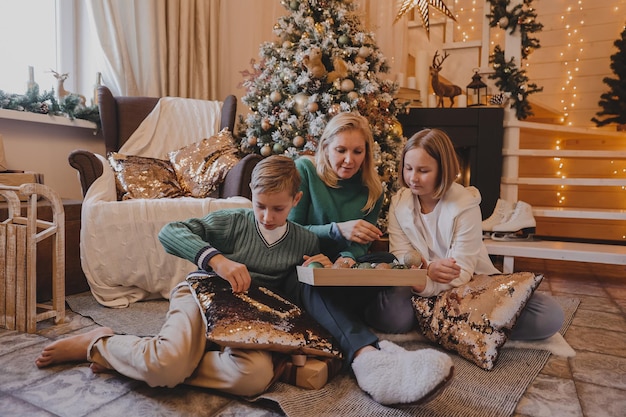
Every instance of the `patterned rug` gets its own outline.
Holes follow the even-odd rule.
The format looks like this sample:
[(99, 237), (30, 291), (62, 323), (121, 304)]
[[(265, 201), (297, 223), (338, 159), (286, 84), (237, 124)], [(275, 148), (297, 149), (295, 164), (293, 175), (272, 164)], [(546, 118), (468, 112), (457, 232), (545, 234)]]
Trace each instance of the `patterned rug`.
[[(276, 402), (287, 416), (299, 417), (316, 416), (340, 416), (344, 417), (369, 416), (394, 417), (398, 416), (451, 417), (500, 417), (511, 416), (522, 395), (544, 366), (552, 352), (559, 352), (555, 344), (565, 343), (562, 337), (556, 337), (553, 343), (525, 343), (511, 346), (505, 345), (493, 371), (484, 371), (473, 364), (455, 355), (451, 355), (455, 365), (455, 377), (450, 385), (434, 400), (422, 406), (395, 408), (383, 406), (372, 400), (357, 386), (353, 376), (347, 373), (340, 374), (320, 390), (304, 390), (278, 381), (265, 393), (251, 401), (268, 400)], [(151, 335), (158, 331), (163, 321), (168, 305), (168, 301), (152, 301), (136, 303), (125, 309), (112, 309), (100, 306), (89, 293), (67, 296), (69, 307), (81, 315), (91, 317), (96, 323), (113, 328), (116, 332), (143, 335)], [(416, 334), (401, 336), (381, 335), (381, 338), (388, 338), (410, 350), (432, 346)], [(564, 309), (566, 320), (559, 334), (565, 333), (579, 304), (579, 300), (565, 297), (555, 297)]]

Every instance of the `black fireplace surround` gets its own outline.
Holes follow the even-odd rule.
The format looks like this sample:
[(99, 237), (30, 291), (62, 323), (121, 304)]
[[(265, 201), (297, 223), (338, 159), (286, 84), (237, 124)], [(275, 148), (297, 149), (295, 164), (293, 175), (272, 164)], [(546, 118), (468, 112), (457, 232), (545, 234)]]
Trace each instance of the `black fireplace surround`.
[(479, 189), (482, 197), (481, 208), (483, 220), (492, 214), (500, 194), (500, 183), (502, 172), (503, 123), (504, 111), (501, 107), (477, 107), (466, 108), (411, 108), (408, 114), (402, 114), (397, 117), (403, 128), (403, 135), (409, 138), (415, 133), (425, 128), (438, 128), (446, 132), (454, 144), (461, 164), (461, 182), (465, 185), (472, 185)]

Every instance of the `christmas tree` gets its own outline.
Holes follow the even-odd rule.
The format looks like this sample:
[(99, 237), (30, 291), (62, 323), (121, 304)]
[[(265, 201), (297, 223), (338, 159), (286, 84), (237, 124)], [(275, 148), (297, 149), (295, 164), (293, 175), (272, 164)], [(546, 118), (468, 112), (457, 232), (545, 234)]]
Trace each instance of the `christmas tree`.
[(610, 87), (610, 91), (601, 95), (601, 99), (598, 104), (603, 110), (595, 114), (598, 116), (611, 116), (601, 120), (595, 117), (591, 119), (598, 126), (603, 126), (611, 123), (615, 123), (619, 125), (626, 125), (626, 28), (621, 34), (621, 39), (617, 39), (613, 44), (618, 48), (618, 52), (610, 56), (611, 62), (610, 66), (617, 78), (604, 77), (602, 81)]
[[(391, 81), (381, 78), (381, 74), (389, 72), (389, 67), (372, 34), (363, 27), (352, 0), (281, 0), (282, 5), (291, 13), (280, 18), (274, 26), (275, 41), (263, 43), (260, 48), (260, 61), (252, 61), (252, 70), (243, 71), (246, 93), (242, 100), (252, 111), (244, 118), (240, 118), (238, 135), (241, 139), (241, 147), (244, 152), (254, 152), (262, 155), (283, 154), (296, 158), (304, 154), (313, 154), (328, 120), (339, 112), (357, 111), (368, 119), (376, 142), (375, 157), (386, 193), (385, 208), (396, 183), (397, 159), (403, 145), (402, 128), (396, 117), (405, 106), (394, 98), (398, 86)], [(384, 208), (380, 226), (386, 227)]]

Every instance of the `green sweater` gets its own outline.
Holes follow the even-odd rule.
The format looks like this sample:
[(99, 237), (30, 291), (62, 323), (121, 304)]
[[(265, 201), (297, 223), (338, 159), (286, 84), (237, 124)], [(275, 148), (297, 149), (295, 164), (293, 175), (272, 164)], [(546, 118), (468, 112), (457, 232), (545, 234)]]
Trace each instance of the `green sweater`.
[(207, 263), (214, 255), (221, 254), (229, 259), (246, 265), (254, 282), (259, 285), (282, 292), (289, 296), (295, 296), (294, 289), (297, 284), (296, 266), (304, 263), (303, 255), (314, 255), (319, 253), (319, 245), (317, 237), (298, 225), (287, 222), (287, 230), (284, 236), (270, 246), (265, 240), (258, 228), (252, 209), (227, 209), (213, 212), (204, 217), (169, 223), (163, 227), (159, 234), (159, 239), (167, 252), (195, 263), (200, 269), (211, 270)]
[(340, 180), (335, 188), (328, 187), (318, 176), (313, 162), (307, 158), (297, 158), (296, 165), (302, 180), (300, 189), (303, 193), (302, 198), (297, 206), (290, 211), (289, 220), (299, 224), (316, 234), (319, 238), (322, 252), (333, 260), (339, 256), (357, 258), (367, 253), (370, 244), (360, 244), (344, 239), (340, 234), (334, 223), (360, 219), (363, 219), (376, 226), (383, 199), (381, 195), (372, 211), (367, 214), (361, 210), (367, 202), (368, 189), (362, 182), (361, 171), (348, 180)]

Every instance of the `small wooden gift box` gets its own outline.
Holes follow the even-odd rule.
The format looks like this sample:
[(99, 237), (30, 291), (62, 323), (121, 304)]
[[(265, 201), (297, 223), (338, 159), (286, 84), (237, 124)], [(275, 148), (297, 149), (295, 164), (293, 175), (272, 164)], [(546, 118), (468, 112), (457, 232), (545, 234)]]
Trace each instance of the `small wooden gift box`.
[(321, 388), (327, 384), (341, 369), (342, 365), (342, 361), (336, 358), (316, 357), (307, 357), (303, 365), (298, 366), (297, 361), (293, 361), (287, 362), (285, 368), (280, 377), (280, 381), (306, 389), (316, 390)]

